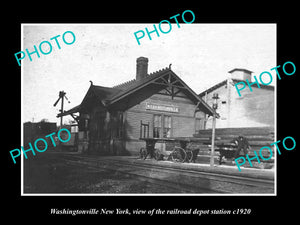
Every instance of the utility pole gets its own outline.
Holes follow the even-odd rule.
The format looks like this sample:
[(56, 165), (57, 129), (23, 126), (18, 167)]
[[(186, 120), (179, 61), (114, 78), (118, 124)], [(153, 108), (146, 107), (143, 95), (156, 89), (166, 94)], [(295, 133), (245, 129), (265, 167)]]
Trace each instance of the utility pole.
[[(61, 109), (59, 110), (62, 114), (64, 111), (63, 109), (64, 105), (64, 98), (66, 98), (66, 101), (67, 99), (70, 104), (70, 102), (67, 97), (65, 96), (66, 94), (66, 92), (62, 91), (59, 92), (59, 97), (56, 102), (55, 102), (53, 106), (55, 107), (58, 103), (60, 99), (61, 101)], [(63, 116), (61, 116), (60, 121), (60, 129), (62, 128), (63, 122)]]
[[(63, 91), (61, 91), (60, 93), (61, 97), (60, 95), (61, 99), (61, 107), (60, 112), (63, 113), (64, 99), (64, 95), (67, 94)], [(60, 130), (62, 128), (63, 122), (63, 116), (61, 116), (60, 121)]]
[(214, 103), (213, 101), (213, 106), (214, 112), (213, 113), (212, 130), (212, 136), (211, 151), (210, 166), (213, 167), (214, 165), (214, 158), (215, 142), (215, 134), (216, 118), (216, 110), (218, 106), (217, 103), (217, 99), (219, 99), (218, 94), (219, 93), (214, 93), (212, 99), (213, 97)]

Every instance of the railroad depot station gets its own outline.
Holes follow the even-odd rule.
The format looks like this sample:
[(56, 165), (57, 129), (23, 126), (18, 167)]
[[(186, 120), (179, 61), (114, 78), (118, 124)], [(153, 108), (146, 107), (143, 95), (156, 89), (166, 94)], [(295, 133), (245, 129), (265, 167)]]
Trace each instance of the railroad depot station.
[[(253, 84), (253, 92), (244, 90), (243, 96), (239, 97), (235, 89), (234, 84), (246, 79), (251, 80), (251, 71), (244, 69), (236, 68), (230, 71), (228, 78), (199, 94), (194, 91), (181, 79), (179, 74), (175, 74), (170, 66), (148, 74), (148, 58), (140, 57), (136, 61), (136, 75), (130, 81), (111, 87), (98, 86), (92, 82), (81, 103), (75, 107), (60, 113), (56, 116), (72, 116), (77, 123), (78, 129), (76, 141), (76, 151), (88, 154), (109, 155), (138, 155), (141, 148), (145, 146), (145, 137), (160, 140), (156, 142), (155, 147), (164, 151), (169, 151), (177, 143), (166, 141), (178, 138), (190, 138), (189, 147), (199, 148), (203, 150), (211, 138), (212, 120), (214, 114), (217, 118), (216, 127), (216, 139), (217, 143), (222, 138), (229, 139), (243, 134), (248, 137), (253, 150), (272, 142), (274, 137), (274, 87), (262, 85), (258, 88)], [(216, 92), (219, 96), (216, 112), (213, 108), (213, 97)]]

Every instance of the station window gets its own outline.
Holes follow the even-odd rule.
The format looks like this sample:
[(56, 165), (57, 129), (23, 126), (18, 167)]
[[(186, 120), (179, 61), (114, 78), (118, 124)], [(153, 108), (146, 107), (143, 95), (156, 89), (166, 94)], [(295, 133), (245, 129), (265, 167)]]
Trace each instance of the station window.
[(200, 118), (196, 118), (195, 123), (195, 133), (198, 133), (199, 131), (204, 129), (204, 120)]
[(117, 128), (116, 135), (117, 133), (117, 138), (122, 138), (123, 136), (124, 125), (123, 120), (123, 112), (119, 112), (121, 111), (117, 112)]
[(171, 116), (168, 116), (164, 115), (164, 125), (163, 123), (164, 129), (163, 136), (164, 138), (169, 137), (171, 137)]
[(171, 128), (172, 130), (171, 116), (163, 115), (154, 115), (154, 120), (153, 133), (153, 137), (156, 138), (166, 138), (171, 137)]
[(162, 116), (160, 115), (154, 115), (154, 122), (153, 133), (153, 137), (156, 138), (160, 138), (160, 136), (162, 125), (161, 120)]

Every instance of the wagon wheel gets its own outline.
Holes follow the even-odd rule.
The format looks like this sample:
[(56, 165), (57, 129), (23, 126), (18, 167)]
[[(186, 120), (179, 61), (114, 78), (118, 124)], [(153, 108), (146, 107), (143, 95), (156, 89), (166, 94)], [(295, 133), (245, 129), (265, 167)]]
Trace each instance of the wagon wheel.
[(157, 149), (155, 149), (154, 152), (154, 157), (157, 161), (160, 160), (160, 156), (161, 154), (159, 150)]
[(143, 157), (145, 157), (147, 153), (146, 154), (146, 150), (143, 146), (140, 150), (140, 158), (143, 159), (145, 158)]
[(193, 158), (193, 151), (186, 151), (186, 159), (188, 162), (192, 162)]
[(222, 163), (222, 159), (224, 155), (223, 156), (220, 152), (219, 159), (219, 165), (223, 164)]
[(172, 153), (171, 152), (171, 157), (172, 161), (177, 162), (183, 162), (187, 159), (186, 158), (187, 155), (185, 150), (179, 147), (176, 147), (175, 145), (175, 147)]

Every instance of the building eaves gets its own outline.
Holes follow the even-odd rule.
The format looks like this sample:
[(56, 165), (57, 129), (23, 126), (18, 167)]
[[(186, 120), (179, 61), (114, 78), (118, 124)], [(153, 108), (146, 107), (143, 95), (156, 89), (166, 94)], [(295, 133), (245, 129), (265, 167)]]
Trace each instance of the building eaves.
[(254, 72), (246, 69), (240, 68), (235, 68), (227, 72), (230, 73), (231, 73), (235, 71), (242, 71), (247, 73), (251, 73), (250, 74)]
[[(206, 93), (209, 93), (217, 89), (222, 86), (226, 85), (227, 84), (227, 80), (223, 80), (225, 81), (220, 82), (213, 86), (198, 94), (199, 97), (203, 97)], [(260, 87), (261, 88), (269, 90), (274, 90), (274, 86), (268, 85), (264, 85), (260, 83), (259, 85)], [(244, 80), (236, 79), (231, 79), (233, 83), (234, 86), (237, 83), (241, 82), (245, 82)], [(257, 84), (254, 84), (250, 87), (254, 88), (252, 87), (258, 88)]]
[(115, 88), (121, 89), (121, 91), (112, 96), (111, 97), (111, 98), (107, 100), (112, 103), (121, 98), (125, 96), (129, 93), (134, 92), (134, 91), (143, 87), (148, 84), (152, 80), (157, 78), (169, 71), (171, 71), (170, 69), (166, 67), (166, 68), (159, 70), (146, 76), (146, 78), (141, 80), (137, 80), (135, 79), (128, 82), (123, 83), (119, 85), (112, 87)]
[(149, 84), (156, 79), (159, 79), (160, 77), (170, 73), (178, 78), (182, 84), (186, 87), (187, 91), (195, 98), (195, 100), (201, 103), (207, 113), (212, 114), (214, 113), (213, 109), (206, 103), (202, 100), (200, 96), (198, 95), (175, 74), (170, 68), (166, 67), (148, 75), (144, 79), (140, 80), (134, 79), (120, 84), (112, 87), (106, 87), (94, 85), (92, 83), (80, 105), (77, 106), (63, 113), (58, 114), (58, 116), (63, 116), (77, 112), (84, 108), (84, 105), (87, 100), (88, 99), (93, 96), (97, 98), (105, 106), (107, 106), (115, 103), (138, 90), (144, 87)]

